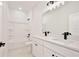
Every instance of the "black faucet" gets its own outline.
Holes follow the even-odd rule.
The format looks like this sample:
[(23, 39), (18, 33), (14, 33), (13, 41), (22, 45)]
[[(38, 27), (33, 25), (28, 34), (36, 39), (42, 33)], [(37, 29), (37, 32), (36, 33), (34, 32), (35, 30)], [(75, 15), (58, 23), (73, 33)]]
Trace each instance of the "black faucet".
[(46, 34), (44, 35), (47, 36), (47, 34), (51, 33), (48, 31), (46, 31), (42, 33)]
[(63, 35), (64, 35), (64, 39), (67, 40), (67, 36), (72, 34), (68, 32), (64, 32)]

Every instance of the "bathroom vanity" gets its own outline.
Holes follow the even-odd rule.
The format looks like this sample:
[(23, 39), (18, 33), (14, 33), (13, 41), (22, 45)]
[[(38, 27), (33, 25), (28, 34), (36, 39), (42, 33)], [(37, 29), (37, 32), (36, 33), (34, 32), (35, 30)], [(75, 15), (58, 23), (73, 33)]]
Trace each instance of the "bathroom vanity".
[[(79, 14), (77, 11), (78, 9), (77, 5), (78, 7), (78, 5), (75, 4), (77, 3), (66, 2), (62, 2), (66, 4), (62, 5), (59, 5), (59, 7), (53, 8), (51, 6), (47, 6), (52, 8), (53, 9), (48, 8), (50, 9), (47, 8), (45, 9), (41, 16), (42, 18), (41, 17), (42, 21), (41, 20), (42, 24), (42, 31), (41, 29), (40, 32), (42, 32), (43, 35), (45, 33), (46, 35), (44, 36), (45, 35), (41, 36), (36, 36), (38, 35), (42, 35), (39, 33), (39, 31), (37, 33), (33, 33), (37, 35), (33, 35), (31, 38), (33, 40), (32, 47), (32, 55), (36, 57), (79, 57), (79, 45), (78, 47), (79, 42), (78, 37), (79, 39), (79, 28), (76, 26), (79, 26)], [(61, 35), (65, 32), (67, 33), (65, 33), (66, 35), (69, 31), (70, 34), (67, 38), (67, 40), (65, 40), (64, 35)], [(47, 31), (51, 32), (47, 35), (46, 32)], [(77, 7), (77, 8), (73, 8), (73, 6), (76, 7)], [(73, 15), (75, 14), (73, 13), (78, 13), (78, 14)], [(53, 37), (55, 36), (60, 36), (58, 37)], [(39, 29), (41, 28), (41, 27), (40, 25)], [(75, 38), (70, 38), (73, 37)], [(72, 37), (69, 37), (70, 36)]]
[(32, 55), (36, 57), (78, 57), (79, 55), (79, 47), (75, 46), (78, 45), (79, 42), (75, 43), (74, 41), (65, 42), (67, 41), (61, 42), (57, 40), (59, 39), (54, 38), (50, 39), (50, 37), (48, 40), (48, 36), (46, 40), (46, 37), (34, 36), (32, 36), (33, 43), (31, 44), (33, 44), (32, 47)]

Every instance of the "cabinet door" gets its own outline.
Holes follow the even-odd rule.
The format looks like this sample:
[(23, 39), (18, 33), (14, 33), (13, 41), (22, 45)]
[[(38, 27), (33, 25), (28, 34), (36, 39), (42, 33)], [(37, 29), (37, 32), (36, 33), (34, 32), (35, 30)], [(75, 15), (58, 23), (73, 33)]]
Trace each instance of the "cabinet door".
[(43, 57), (44, 52), (43, 47), (43, 46), (35, 42), (35, 43), (32, 44), (32, 52), (33, 56), (38, 57)]
[(48, 48), (44, 47), (44, 57), (61, 57), (63, 56), (53, 50)]
[(55, 57), (53, 55), (55, 54), (49, 49), (44, 47), (44, 57)]

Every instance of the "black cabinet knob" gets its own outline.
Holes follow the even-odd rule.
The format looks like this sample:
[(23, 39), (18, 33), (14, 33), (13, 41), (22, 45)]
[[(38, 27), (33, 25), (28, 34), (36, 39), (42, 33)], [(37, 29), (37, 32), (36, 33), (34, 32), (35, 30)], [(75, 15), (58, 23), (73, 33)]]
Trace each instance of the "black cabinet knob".
[(38, 44), (35, 44), (35, 46), (38, 46)]
[(55, 56), (53, 53), (52, 56)]

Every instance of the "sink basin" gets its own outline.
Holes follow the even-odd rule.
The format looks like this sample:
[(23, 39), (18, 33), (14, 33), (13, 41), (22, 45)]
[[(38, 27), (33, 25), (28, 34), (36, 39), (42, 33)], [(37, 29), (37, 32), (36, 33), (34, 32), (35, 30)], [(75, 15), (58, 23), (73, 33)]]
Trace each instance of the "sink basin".
[(41, 38), (47, 41), (53, 42), (66, 45), (68, 44), (69, 45), (74, 43), (75, 42), (77, 41), (70, 39), (68, 39), (66, 40), (62, 38), (58, 38), (50, 36), (46, 37), (42, 36), (44, 37)]
[(77, 40), (75, 39), (77, 38), (72, 37), (71, 39), (71, 37), (66, 40), (62, 38), (64, 37), (62, 37), (58, 38), (53, 36), (46, 36), (48, 37), (42, 36), (33, 36), (36, 37), (45, 41), (55, 44), (61, 45), (70, 49), (77, 51), (79, 51), (79, 45), (78, 47), (79, 41)]
[(73, 46), (74, 44), (74, 46), (79, 44), (75, 43), (78, 41), (74, 40), (74, 37), (73, 39), (71, 38), (70, 38), (66, 40), (62, 37), (58, 36), (60, 37), (50, 36), (45, 37), (47, 36), (35, 36), (46, 41), (59, 44), (64, 45)]
[(56, 38), (56, 37), (49, 36), (47, 37), (41, 37), (45, 40), (57, 39)]

